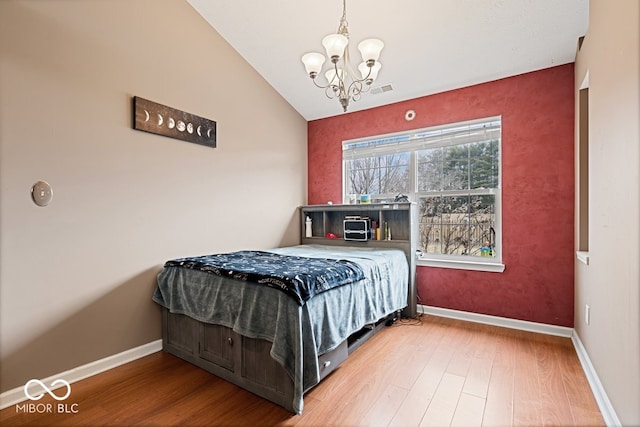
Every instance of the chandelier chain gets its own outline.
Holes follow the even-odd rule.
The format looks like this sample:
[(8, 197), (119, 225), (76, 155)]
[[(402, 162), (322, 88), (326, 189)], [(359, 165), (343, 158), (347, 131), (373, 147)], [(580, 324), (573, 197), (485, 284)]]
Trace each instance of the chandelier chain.
[(348, 38), (349, 38), (348, 26), (348, 22), (346, 16), (346, 0), (343, 0), (343, 12), (339, 25), (337, 32), (337, 34), (341, 34)]

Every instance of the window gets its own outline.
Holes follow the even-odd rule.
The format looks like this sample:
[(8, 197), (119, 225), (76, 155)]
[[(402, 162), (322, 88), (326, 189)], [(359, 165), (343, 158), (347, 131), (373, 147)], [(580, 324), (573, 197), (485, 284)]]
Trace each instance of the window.
[(500, 212), (501, 201), (500, 178), (501, 117), (491, 118), (424, 129), (403, 133), (343, 142), (344, 203), (356, 203), (360, 194), (369, 194), (372, 202), (391, 202), (399, 194), (408, 195), (410, 199), (418, 204), (420, 264), (444, 267), (502, 271)]

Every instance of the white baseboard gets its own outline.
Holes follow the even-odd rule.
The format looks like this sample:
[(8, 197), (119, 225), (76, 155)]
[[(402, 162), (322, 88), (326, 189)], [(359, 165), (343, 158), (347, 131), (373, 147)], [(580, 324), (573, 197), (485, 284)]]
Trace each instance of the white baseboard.
[(605, 422), (608, 427), (617, 427), (622, 426), (591, 362), (586, 351), (579, 338), (575, 330), (571, 328), (493, 316), (429, 306), (418, 305), (418, 311), (426, 314), (491, 325), (545, 334), (571, 338), (573, 344), (581, 364), (583, 370), (586, 376), (599, 408)]
[[(41, 380), (45, 384), (49, 384), (57, 379), (62, 378), (70, 384), (100, 373), (156, 352), (162, 350), (162, 340), (157, 340), (138, 347), (101, 359)], [(24, 385), (23, 386), (4, 392), (0, 395), (0, 410), (21, 402), (26, 400)]]
[(520, 320), (461, 311), (430, 306), (418, 305), (418, 310), (431, 315), (456, 319), (502, 327), (540, 333), (549, 335), (560, 336), (570, 338), (573, 334), (573, 328), (559, 326)]
[(575, 330), (571, 338), (575, 349), (593, 393), (606, 425), (610, 427), (618, 426), (622, 426), (622, 425), (604, 389), (585, 349), (576, 331)]

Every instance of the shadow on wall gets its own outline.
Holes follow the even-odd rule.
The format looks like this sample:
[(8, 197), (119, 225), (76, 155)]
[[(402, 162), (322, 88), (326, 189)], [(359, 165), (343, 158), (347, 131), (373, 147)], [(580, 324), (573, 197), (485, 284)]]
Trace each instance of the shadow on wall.
[[(293, 212), (291, 217), (283, 231), (281, 239), (278, 244), (279, 247), (287, 246), (291, 246), (300, 244), (300, 239), (301, 234), (300, 227), (300, 209), (295, 209)], [(287, 233), (286, 230), (293, 230), (293, 233)], [(293, 237), (293, 242), (291, 241), (291, 237)]]
[[(156, 284), (156, 277), (161, 267), (156, 267), (145, 271), (116, 287), (109, 293), (54, 325), (43, 325), (41, 334), (17, 350), (7, 355), (0, 363), (0, 393), (23, 385), (31, 379), (42, 379), (154, 341), (161, 338), (161, 322), (160, 307), (151, 300)], [(86, 286), (92, 286), (89, 279)]]

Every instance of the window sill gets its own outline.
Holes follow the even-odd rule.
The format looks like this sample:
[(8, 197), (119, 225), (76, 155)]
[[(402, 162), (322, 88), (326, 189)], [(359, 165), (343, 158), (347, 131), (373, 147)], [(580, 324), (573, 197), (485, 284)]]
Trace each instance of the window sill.
[(584, 264), (588, 266), (589, 264), (589, 252), (587, 251), (577, 251), (576, 254), (577, 259)]
[(478, 271), (495, 272), (502, 273), (505, 269), (505, 265), (501, 263), (495, 262), (467, 261), (428, 258), (424, 257), (417, 257), (417, 265), (420, 266), (470, 270)]

